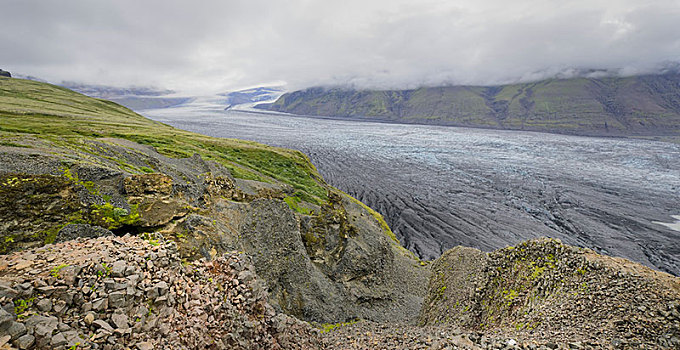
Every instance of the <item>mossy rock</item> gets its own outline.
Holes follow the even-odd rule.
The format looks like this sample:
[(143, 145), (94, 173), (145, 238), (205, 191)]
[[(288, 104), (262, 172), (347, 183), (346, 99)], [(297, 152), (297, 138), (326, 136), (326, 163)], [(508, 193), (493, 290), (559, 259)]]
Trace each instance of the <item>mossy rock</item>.
[(6, 253), (19, 249), (53, 242), (59, 229), (70, 223), (82, 223), (81, 207), (78, 197), (78, 190), (70, 180), (60, 176), (44, 175), (10, 174), (1, 174), (0, 179), (0, 253)]

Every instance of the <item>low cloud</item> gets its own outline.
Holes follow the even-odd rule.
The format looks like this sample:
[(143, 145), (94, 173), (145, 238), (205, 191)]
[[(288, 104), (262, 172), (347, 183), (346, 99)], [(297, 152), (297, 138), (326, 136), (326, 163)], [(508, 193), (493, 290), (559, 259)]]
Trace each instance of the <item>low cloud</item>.
[(347, 0), (340, 2), (301, 0), (277, 1), (136, 1), (122, 0), (106, 2), (86, 0), (45, 1), (29, 0), (8, 0), (2, 4), (3, 19), (0, 23), (0, 68), (57, 82), (63, 80), (115, 85), (154, 85), (188, 93), (208, 93), (262, 84), (286, 82), (291, 89), (320, 85), (345, 85), (375, 88), (409, 88), (427, 85), (458, 84), (492, 84), (570, 75), (633, 74), (654, 72), (680, 61), (680, 2), (673, 0), (558, 1), (554, 0), (501, 1), (491, 0), (457, 1)]

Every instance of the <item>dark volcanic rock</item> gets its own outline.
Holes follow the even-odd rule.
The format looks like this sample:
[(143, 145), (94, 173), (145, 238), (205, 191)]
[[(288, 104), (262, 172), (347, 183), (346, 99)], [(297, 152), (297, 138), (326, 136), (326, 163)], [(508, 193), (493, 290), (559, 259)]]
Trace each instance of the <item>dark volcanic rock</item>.
[[(282, 201), (257, 200), (252, 203), (241, 225), (242, 244), (246, 251), (256, 252), (254, 262), (258, 272), (271, 286), (270, 295), (283, 310), (302, 319), (320, 322), (343, 321), (361, 318), (380, 321), (409, 321), (418, 313), (422, 300), (422, 287), (426, 282), (427, 271), (418, 267), (418, 262), (410, 257), (408, 252), (394, 245), (386, 235), (376, 235), (371, 233), (380, 230), (378, 223), (365, 216), (363, 209), (345, 196), (336, 195), (332, 208), (323, 209), (316, 223), (298, 223), (293, 214)], [(343, 226), (352, 228), (343, 231)]]
[(113, 235), (112, 232), (99, 226), (93, 226), (86, 224), (68, 224), (58, 232), (55, 242), (59, 243), (78, 238), (97, 238), (99, 237)]

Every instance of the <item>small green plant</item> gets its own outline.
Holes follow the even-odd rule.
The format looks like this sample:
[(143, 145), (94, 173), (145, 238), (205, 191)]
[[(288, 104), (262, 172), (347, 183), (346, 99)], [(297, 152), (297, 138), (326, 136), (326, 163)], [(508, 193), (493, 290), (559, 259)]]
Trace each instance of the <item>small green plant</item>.
[(146, 240), (150, 245), (154, 246), (158, 246), (160, 245), (159, 241), (156, 237), (155, 234), (147, 232), (145, 232), (142, 234), (142, 238)]
[(64, 167), (62, 170), (62, 173), (64, 177), (73, 182), (78, 183), (79, 181), (77, 174), (75, 174), (68, 168)]
[(355, 324), (359, 322), (359, 320), (354, 320), (356, 321), (352, 321), (343, 323), (334, 323), (336, 324), (327, 323), (321, 324), (319, 328), (320, 328), (322, 333), (327, 333), (331, 331), (340, 327), (347, 326)]
[(519, 295), (517, 291), (513, 290), (504, 290), (503, 293), (503, 297), (507, 302), (508, 306), (511, 306), (513, 302), (518, 296)]
[(82, 343), (78, 342), (76, 343), (70, 347), (69, 346), (69, 350), (74, 350), (78, 349), (78, 348), (81, 344)]
[(437, 300), (442, 299), (447, 288), (447, 286), (446, 285), (442, 285), (441, 287), (437, 289), (436, 296), (436, 298)]
[(152, 173), (156, 172), (154, 170), (150, 168), (145, 166), (142, 166), (139, 168), (142, 172), (147, 173)]
[(530, 263), (531, 267), (533, 268), (532, 273), (530, 277), (531, 280), (536, 280), (541, 277), (544, 273), (546, 269), (546, 266), (542, 267), (534, 266), (536, 265), (532, 262)]
[(102, 262), (101, 265), (103, 269), (103, 270), (96, 271), (99, 278), (106, 278), (111, 275), (112, 268), (107, 265), (106, 263)]
[(60, 277), (59, 273), (61, 269), (62, 269), (69, 266), (68, 264), (62, 264), (52, 269), (50, 274), (55, 278), (59, 279)]
[(14, 301), (14, 306), (15, 304), (14, 311), (18, 318), (24, 318), (28, 316), (26, 312), (30, 306), (34, 303), (35, 297), (31, 297), (31, 298), (25, 300), (23, 299), (19, 299)]

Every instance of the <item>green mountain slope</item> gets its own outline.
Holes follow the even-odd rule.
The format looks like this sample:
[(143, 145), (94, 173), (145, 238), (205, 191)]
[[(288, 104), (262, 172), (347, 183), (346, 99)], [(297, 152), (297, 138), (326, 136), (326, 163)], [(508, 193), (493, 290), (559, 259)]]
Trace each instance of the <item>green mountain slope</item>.
[(555, 132), (586, 135), (635, 136), (665, 135), (670, 136), (680, 135), (680, 74), (666, 74), (603, 79), (579, 78), (562, 80), (552, 79), (537, 82), (488, 87), (466, 86), (433, 87), (411, 90), (387, 90), (381, 91), (313, 88), (285, 94), (273, 104), (258, 106), (264, 109), (303, 115), (363, 118), (401, 122)]
[[(58, 86), (28, 80), (0, 78), (0, 144), (11, 145), (18, 135), (30, 135), (58, 147), (77, 148), (85, 152), (93, 152), (83, 140), (108, 137), (124, 139), (152, 146), (161, 154), (172, 157), (190, 157), (196, 153), (209, 160), (213, 160), (227, 167), (235, 177), (266, 182), (281, 182), (291, 186), (298, 191), (298, 196), (311, 203), (320, 204), (327, 202), (327, 186), (307, 157), (300, 152), (239, 140), (214, 138), (180, 130), (145, 118), (124, 107), (110, 101), (95, 99)], [(129, 165), (127, 170), (132, 173), (142, 173), (142, 169)]]

